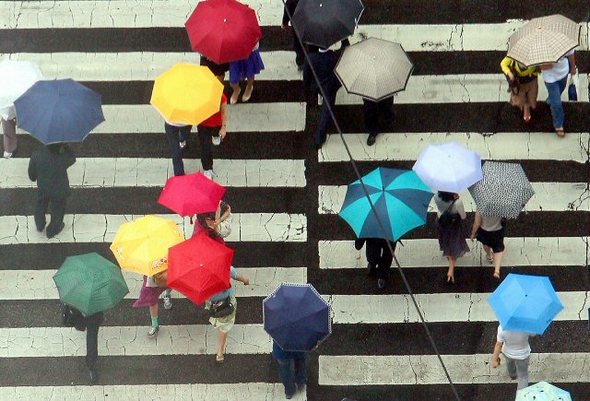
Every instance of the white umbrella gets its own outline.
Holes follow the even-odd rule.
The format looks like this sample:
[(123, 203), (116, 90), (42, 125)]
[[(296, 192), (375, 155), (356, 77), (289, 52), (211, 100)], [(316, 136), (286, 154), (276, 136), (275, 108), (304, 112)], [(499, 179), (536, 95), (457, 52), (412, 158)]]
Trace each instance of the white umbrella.
[(454, 142), (435, 145), (429, 145), (423, 149), (413, 167), (413, 169), (423, 182), (433, 190), (457, 193), (462, 191), (482, 179), (481, 159), (477, 153), (473, 152)]
[(14, 118), (13, 111), (13, 104), (15, 100), (23, 94), (36, 82), (43, 79), (42, 74), (37, 65), (31, 62), (6, 59), (0, 62), (0, 88), (3, 88), (0, 92), (0, 114), (4, 119)]

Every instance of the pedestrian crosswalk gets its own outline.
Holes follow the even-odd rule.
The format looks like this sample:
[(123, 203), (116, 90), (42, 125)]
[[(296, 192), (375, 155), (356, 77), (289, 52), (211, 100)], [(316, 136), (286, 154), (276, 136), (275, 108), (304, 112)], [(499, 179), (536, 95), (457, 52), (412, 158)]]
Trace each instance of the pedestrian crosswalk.
[[(16, 158), (0, 160), (0, 385), (0, 400), (241, 400), (264, 401), (285, 399), (271, 355), (271, 341), (262, 328), (262, 299), (283, 281), (312, 284), (333, 306), (333, 335), (310, 355), (307, 393), (295, 396), (299, 400), (417, 401), (454, 399), (404, 287), (394, 271), (390, 285), (382, 292), (365, 274), (366, 256), (353, 248), (354, 233), (337, 216), (348, 183), (356, 179), (340, 137), (332, 134), (321, 150), (313, 149), (311, 136), (316, 124), (318, 107), (306, 104), (288, 33), (281, 32), (282, 1), (244, 0), (257, 11), (263, 33), (260, 48), (266, 68), (258, 77), (251, 102), (229, 106), (228, 138), (214, 153), (215, 180), (228, 188), (226, 198), (235, 214), (228, 245), (235, 249), (234, 264), (252, 285), (235, 287), (239, 305), (235, 327), (230, 331), (225, 364), (215, 364), (217, 339), (205, 313), (179, 294), (173, 293), (173, 310), (160, 310), (161, 329), (156, 341), (147, 339), (148, 311), (131, 308), (141, 286), (140, 276), (124, 273), (131, 293), (107, 315), (99, 334), (99, 384), (90, 387), (84, 367), (85, 335), (61, 325), (58, 295), (51, 278), (66, 256), (95, 251), (114, 261), (108, 246), (120, 224), (147, 213), (173, 218), (188, 237), (193, 225), (155, 203), (162, 186), (173, 173), (160, 115), (149, 104), (153, 79), (177, 62), (198, 62), (198, 55), (192, 52), (182, 25), (196, 4), (188, 0), (146, 1), (137, 0), (0, 2), (0, 57), (35, 61), (47, 79), (71, 77), (102, 93), (105, 120), (82, 144), (73, 146), (79, 161), (68, 171), (72, 187), (63, 232), (51, 240), (36, 231), (33, 219), (35, 185), (27, 177), (28, 158), (37, 142), (21, 130)], [(518, 221), (509, 221), (503, 271), (549, 275), (565, 307), (546, 334), (532, 340), (531, 381), (546, 380), (571, 391), (575, 401), (589, 397), (588, 270), (590, 228), (588, 98), (587, 3), (543, 4), (530, 1), (501, 11), (496, 1), (425, 3), (419, 1), (369, 1), (352, 42), (371, 36), (400, 42), (416, 65), (406, 90), (395, 97), (395, 124), (371, 147), (367, 146), (360, 98), (339, 91), (336, 111), (344, 136), (363, 174), (378, 166), (410, 168), (424, 145), (456, 140), (487, 159), (521, 162), (536, 192)], [(486, 300), (498, 284), (478, 244), (458, 262), (456, 286), (445, 286), (446, 259), (439, 254), (432, 207), (427, 226), (411, 232), (395, 250), (462, 400), (513, 399), (516, 386), (501, 369), (492, 369), (489, 362), (498, 324)], [(506, 83), (498, 68), (506, 48), (506, 38), (531, 17), (560, 12), (581, 23), (583, 42), (578, 56), (581, 79), (581, 103), (565, 103), (567, 137), (559, 140), (552, 132), (544, 85), (540, 81), (539, 108), (528, 126), (507, 102)], [(186, 171), (201, 171), (197, 139), (193, 133), (184, 154)], [(461, 193), (468, 213), (474, 211), (471, 197)]]

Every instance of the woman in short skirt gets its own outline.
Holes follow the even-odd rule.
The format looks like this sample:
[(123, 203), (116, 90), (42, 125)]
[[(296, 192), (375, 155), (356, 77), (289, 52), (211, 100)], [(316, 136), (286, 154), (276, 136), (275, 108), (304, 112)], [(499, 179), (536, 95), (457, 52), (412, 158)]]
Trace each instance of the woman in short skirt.
[(465, 253), (470, 251), (466, 241), (462, 225), (462, 221), (466, 219), (466, 214), (463, 203), (459, 198), (459, 195), (455, 193), (439, 191), (434, 199), (437, 207), (438, 218), (446, 211), (457, 217), (451, 225), (443, 227), (439, 222), (438, 227), (438, 237), (440, 250), (443, 252), (443, 256), (447, 257), (449, 265), (447, 275), (446, 282), (450, 284), (455, 284), (454, 272), (456, 260), (464, 255)]
[(471, 236), (470, 235), (472, 242), (476, 237), (479, 242), (481, 242), (486, 253), (488, 262), (494, 264), (494, 271), (493, 276), (498, 279), (500, 278), (500, 273), (501, 263), (504, 251), (504, 232), (503, 219), (500, 217), (493, 217), (483, 216), (476, 210)]
[(242, 98), (242, 102), (248, 102), (250, 99), (252, 94), (255, 77), (259, 72), (265, 68), (258, 49), (258, 42), (247, 59), (231, 62), (229, 65), (229, 69), (230, 85), (233, 91), (230, 100), (230, 104), (237, 104), (241, 90), (240, 85), (240, 81), (247, 79), (247, 83)]

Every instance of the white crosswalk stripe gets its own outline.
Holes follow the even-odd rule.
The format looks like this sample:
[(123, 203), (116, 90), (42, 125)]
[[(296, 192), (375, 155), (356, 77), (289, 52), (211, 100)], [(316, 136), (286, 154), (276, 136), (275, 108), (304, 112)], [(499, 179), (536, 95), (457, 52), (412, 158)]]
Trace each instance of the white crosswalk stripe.
[[(311, 356), (313, 366), (306, 393), (298, 393), (293, 399), (316, 401), (334, 398), (332, 392), (344, 389), (357, 399), (389, 400), (397, 388), (419, 392), (426, 388), (443, 388), (448, 382), (432, 349), (415, 350), (412, 337), (382, 338), (400, 345), (382, 353), (376, 344), (360, 344), (368, 334), (396, 332), (420, 321), (408, 295), (398, 290), (364, 293), (346, 279), (365, 280), (366, 252), (354, 250), (351, 231), (333, 224), (347, 191), (343, 181), (328, 174), (341, 166), (348, 171), (348, 155), (339, 137), (333, 134), (316, 154), (307, 138), (316, 125), (303, 100), (302, 75), (295, 65), (288, 32), (281, 38), (268, 38), (283, 17), (281, 0), (243, 0), (255, 9), (264, 32), (261, 53), (266, 66), (256, 80), (289, 83), (291, 101), (276, 101), (276, 93), (257, 92), (256, 102), (230, 105), (228, 133), (267, 134), (298, 146), (311, 146), (307, 154), (254, 159), (240, 149), (228, 156), (221, 147), (215, 160), (215, 180), (245, 199), (247, 190), (304, 194), (309, 202), (295, 205), (289, 194), (275, 200), (276, 210), (253, 204), (246, 214), (236, 209), (227, 245), (241, 249), (254, 248), (250, 263), (241, 262), (238, 250), (233, 262), (252, 284), (235, 286), (239, 306), (237, 322), (229, 334), (223, 376), (212, 369), (217, 348), (217, 331), (208, 323), (205, 312), (195, 310), (181, 294), (173, 293), (174, 309), (160, 312), (161, 329), (156, 340), (146, 338), (150, 322), (147, 310), (129, 307), (138, 296), (143, 277), (124, 271), (130, 291), (121, 304), (108, 313), (99, 334), (100, 367), (105, 372), (96, 386), (88, 386), (81, 360), (86, 353), (84, 333), (62, 326), (57, 313), (59, 295), (52, 279), (58, 266), (28, 256), (26, 252), (72, 254), (107, 248), (121, 224), (143, 215), (135, 211), (121, 214), (92, 210), (65, 214), (65, 230), (51, 240), (36, 230), (33, 215), (23, 206), (32, 200), (15, 198), (37, 186), (27, 178), (28, 155), (0, 160), (0, 198), (15, 209), (0, 214), (0, 302), (0, 372), (0, 400), (125, 400), (166, 399), (267, 401), (284, 399), (284, 391), (269, 355), (273, 344), (263, 328), (261, 300), (283, 282), (313, 283), (332, 306), (333, 336)], [(0, 2), (0, 36), (15, 32), (33, 36), (22, 51), (0, 52), (0, 58), (36, 61), (47, 79), (71, 78), (113, 88), (115, 99), (130, 81), (150, 81), (177, 62), (198, 63), (200, 56), (183, 48), (184, 43), (164, 51), (139, 49), (90, 51), (73, 43), (53, 43), (54, 49), (35, 48), (34, 37), (67, 29), (99, 32), (146, 29), (161, 32), (180, 30), (197, 3), (189, 0), (145, 1), (136, 0)], [(446, 345), (442, 357), (454, 382), (481, 398), (491, 388), (499, 397), (512, 398), (514, 393), (504, 369), (492, 369), (489, 362), (497, 320), (488, 303), (488, 281), (438, 289), (429, 283), (416, 283), (415, 297), (428, 324), (455, 337), (434, 339)], [(480, 154), (483, 160), (527, 161), (536, 171), (553, 162), (579, 172), (589, 159), (590, 135), (578, 122), (563, 140), (548, 132), (499, 132), (490, 126), (489, 132), (390, 132), (379, 134), (376, 146), (366, 146), (367, 133), (346, 131), (344, 136), (355, 159), (375, 166), (414, 161), (425, 145), (455, 141)], [(527, 21), (519, 19), (486, 23), (463, 21), (456, 23), (360, 24), (351, 39), (352, 44), (370, 36), (401, 42), (405, 50), (431, 56), (454, 52), (505, 52), (507, 37)], [(564, 308), (549, 331), (551, 342), (535, 339), (530, 369), (531, 382), (544, 380), (561, 384), (588, 385), (588, 343), (576, 344), (582, 335), (570, 331), (571, 343), (563, 345), (570, 327), (586, 328), (589, 292), (579, 283), (556, 284)], [(538, 227), (531, 223), (515, 235), (507, 232), (504, 269), (548, 272), (568, 276), (585, 273), (590, 252), (588, 231), (572, 234), (570, 227)], [(417, 127), (422, 105), (448, 106), (499, 105), (507, 103), (506, 82), (499, 71), (439, 73), (439, 66), (430, 66), (409, 79), (407, 90), (396, 95), (395, 104), (416, 108)], [(161, 187), (173, 173), (170, 158), (120, 157), (107, 148), (103, 155), (81, 156), (69, 171), (70, 185), (81, 195), (99, 188), (132, 192)], [(526, 206), (524, 219), (560, 215), (567, 223), (584, 222), (590, 207), (586, 176), (553, 177), (550, 171), (542, 181), (532, 182), (536, 194)], [(98, 138), (116, 137), (118, 143), (159, 133), (165, 148), (162, 117), (143, 98), (126, 104), (104, 104), (105, 121), (90, 134)], [(443, 275), (448, 261), (441, 255), (436, 237), (405, 239), (395, 252), (402, 266), (413, 273)], [(481, 245), (469, 243), (472, 250), (456, 263), (465, 275), (492, 274)], [(354, 118), (362, 122), (361, 98), (339, 90), (336, 103), (360, 114)], [(581, 104), (568, 106), (581, 110), (588, 101), (588, 76), (580, 74)], [(167, 213), (189, 238), (193, 228), (189, 220)], [(199, 158), (184, 160), (187, 172), (202, 171)], [(588, 23), (581, 23), (583, 40), (578, 50), (587, 50)], [(469, 192), (461, 193), (467, 212), (475, 210)], [(462, 328), (476, 334), (474, 341), (460, 337)], [(544, 102), (547, 94), (541, 79), (538, 101)], [(19, 141), (26, 143), (28, 134), (19, 129)], [(262, 149), (273, 148), (273, 142), (260, 144)], [(265, 51), (265, 40), (274, 47)], [(129, 375), (134, 365), (139, 373)]]

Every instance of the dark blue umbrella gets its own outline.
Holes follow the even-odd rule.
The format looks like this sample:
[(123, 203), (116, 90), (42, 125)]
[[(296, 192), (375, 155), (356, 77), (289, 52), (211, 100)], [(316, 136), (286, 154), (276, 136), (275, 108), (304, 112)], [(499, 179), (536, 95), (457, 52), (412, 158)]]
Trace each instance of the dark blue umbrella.
[(264, 329), (284, 351), (311, 351), (331, 334), (331, 326), (330, 305), (322, 298), (311, 284), (303, 284), (283, 283), (263, 301), (263, 313)]
[(104, 117), (101, 106), (101, 95), (71, 79), (47, 80), (38, 81), (14, 102), (19, 127), (28, 132), (44, 144), (67, 142), (81, 142), (99, 124), (104, 121)]

